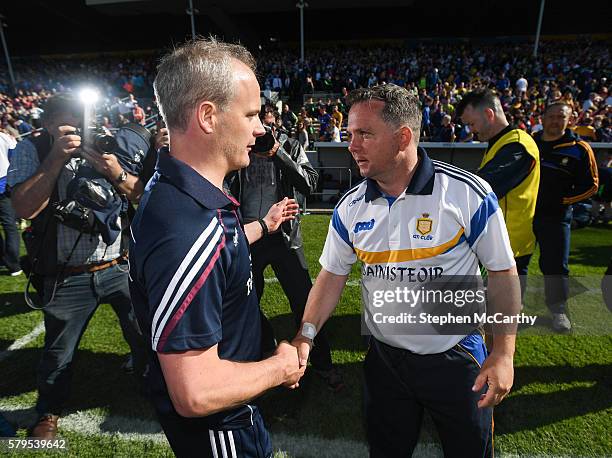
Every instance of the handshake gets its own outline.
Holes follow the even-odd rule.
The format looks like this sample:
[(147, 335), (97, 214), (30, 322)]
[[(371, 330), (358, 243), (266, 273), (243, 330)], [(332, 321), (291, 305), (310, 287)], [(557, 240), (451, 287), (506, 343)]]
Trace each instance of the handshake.
[(312, 345), (312, 341), (303, 336), (299, 335), (294, 338), (292, 342), (282, 341), (279, 343), (271, 359), (275, 359), (281, 368), (281, 378), (277, 384), (292, 389), (299, 388), (299, 381), (304, 374), (307, 366), (309, 353)]

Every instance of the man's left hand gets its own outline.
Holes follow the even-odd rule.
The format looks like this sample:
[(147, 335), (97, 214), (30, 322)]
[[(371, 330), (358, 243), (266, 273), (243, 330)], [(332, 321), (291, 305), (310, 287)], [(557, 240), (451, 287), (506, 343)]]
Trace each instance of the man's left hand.
[(270, 233), (278, 230), (281, 224), (287, 221), (295, 219), (295, 215), (299, 212), (299, 206), (294, 199), (290, 199), (286, 197), (281, 201), (271, 206), (264, 219)]
[(123, 169), (119, 163), (117, 157), (113, 154), (102, 154), (87, 146), (83, 146), (81, 150), (81, 155), (94, 169), (105, 177), (110, 181), (114, 183), (121, 173)]
[(479, 398), (478, 405), (479, 408), (492, 407), (499, 404), (510, 391), (513, 384), (514, 375), (513, 362), (513, 356), (504, 354), (498, 355), (493, 351), (490, 356), (486, 359), (476, 379), (472, 390), (476, 392), (482, 390), (486, 383), (488, 386), (488, 391)]

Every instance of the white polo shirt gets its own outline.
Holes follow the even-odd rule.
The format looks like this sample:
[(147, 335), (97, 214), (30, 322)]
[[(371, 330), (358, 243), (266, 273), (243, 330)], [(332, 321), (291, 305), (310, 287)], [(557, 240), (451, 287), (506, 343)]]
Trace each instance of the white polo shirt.
[(335, 208), (320, 262), (325, 270), (338, 275), (348, 275), (355, 261), (360, 260), (362, 265), (361, 281), (365, 323), (370, 333), (382, 342), (420, 354), (427, 354), (444, 352), (462, 340), (466, 335), (440, 335), (435, 326), (428, 332), (413, 333), (410, 324), (406, 324), (406, 332), (388, 332), (373, 320), (374, 314), (386, 310), (402, 310), (417, 317), (423, 312), (428, 312), (426, 304), (389, 301), (381, 308), (381, 292), (407, 288), (416, 291), (437, 278), (451, 276), (480, 276), (479, 261), (488, 270), (497, 271), (511, 268), (515, 263), (502, 213), (498, 206), (498, 201), (490, 186), (477, 176), (449, 164), (431, 160), (423, 149), (419, 148), (419, 163), (407, 189), (395, 199), (383, 195), (374, 181), (367, 178), (346, 193)]

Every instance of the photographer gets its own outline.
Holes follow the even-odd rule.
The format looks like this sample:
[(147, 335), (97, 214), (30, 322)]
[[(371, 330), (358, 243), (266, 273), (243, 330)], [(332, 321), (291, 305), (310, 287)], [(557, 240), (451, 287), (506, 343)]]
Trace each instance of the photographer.
[[(288, 299), (297, 327), (301, 322), (303, 311), (312, 285), (303, 249), (299, 214), (295, 219), (285, 222), (275, 231), (268, 231), (265, 218), (270, 208), (277, 202), (286, 197), (303, 205), (305, 197), (316, 189), (318, 175), (310, 163), (300, 143), (275, 127), (280, 117), (273, 107), (267, 106), (261, 109), (262, 122), (269, 133), (258, 139), (250, 158), (249, 166), (232, 175), (228, 180), (231, 193), (239, 200), (245, 223), (260, 222), (264, 236), (258, 241), (250, 240), (253, 278), (257, 294), (260, 301), (264, 291), (264, 269), (271, 265)], [(312, 363), (314, 371), (325, 380), (331, 390), (337, 391), (343, 388), (342, 377), (332, 364), (329, 344), (324, 331), (316, 336), (312, 357)], [(268, 320), (263, 317), (262, 328), (264, 352), (274, 350), (274, 332)]]
[(136, 130), (118, 131), (116, 138), (99, 134), (94, 140), (103, 140), (117, 148), (138, 150), (133, 160), (125, 160), (121, 163), (116, 155), (100, 150), (99, 141), (86, 144), (78, 133), (91, 128), (81, 126), (84, 117), (82, 105), (70, 95), (56, 95), (47, 101), (42, 121), (44, 130), (40, 136), (21, 142), (12, 157), (8, 175), (8, 184), (12, 190), (12, 201), (17, 217), (31, 220), (31, 227), (24, 235), (31, 269), (30, 277), (44, 303), (45, 344), (38, 372), (38, 397), (36, 408), (40, 418), (30, 433), (33, 437), (52, 439), (56, 435), (58, 418), (69, 395), (72, 370), (72, 360), (89, 320), (100, 303), (108, 301), (118, 315), (123, 334), (131, 349), (136, 374), (141, 375), (144, 369), (145, 349), (132, 309), (128, 286), (127, 239), (120, 232), (129, 225), (126, 213), (128, 200), (137, 201), (143, 191), (143, 182), (133, 174), (137, 169), (129, 164), (141, 163), (148, 148), (146, 136), (142, 138)]

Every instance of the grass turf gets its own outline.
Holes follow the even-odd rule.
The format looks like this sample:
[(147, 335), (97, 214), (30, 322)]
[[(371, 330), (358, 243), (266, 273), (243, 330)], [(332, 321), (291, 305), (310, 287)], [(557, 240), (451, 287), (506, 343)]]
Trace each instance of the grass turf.
[[(593, 335), (545, 335), (529, 329), (519, 335), (517, 344), (515, 384), (512, 393), (495, 411), (496, 448), (499, 453), (521, 455), (608, 456), (612, 447), (612, 390), (611, 383), (612, 351), (609, 315), (596, 291), (588, 291), (571, 298), (570, 309), (574, 322), (579, 323), (583, 331), (594, 329)], [(339, 394), (331, 394), (318, 377), (307, 374), (298, 390), (291, 392), (281, 389), (271, 391), (258, 402), (272, 432), (324, 438), (363, 441), (362, 390), (361, 364), (365, 349), (360, 333), (360, 287), (348, 286), (327, 328), (333, 351), (333, 359), (346, 376), (347, 388)], [(87, 411), (133, 419), (154, 419), (151, 409), (135, 391), (130, 378), (120, 368), (129, 349), (122, 338), (116, 318), (109, 306), (103, 305), (94, 316), (83, 338), (74, 366), (73, 394), (67, 407), (68, 412)], [(35, 373), (43, 338), (42, 334), (25, 347), (14, 352), (0, 363), (3, 381), (0, 387), (0, 396), (5, 405), (29, 407), (35, 402)], [(579, 283), (595, 289), (612, 254), (610, 241), (612, 227), (587, 227), (573, 232), (570, 265), (573, 275), (581, 276)], [(30, 332), (41, 319), (41, 312), (28, 310), (21, 296), (25, 279), (2, 276), (0, 280), (0, 350), (7, 348), (15, 340)], [(66, 430), (63, 434), (69, 441), (71, 454), (75, 456), (168, 456), (170, 452), (166, 445), (147, 441), (133, 441), (111, 436), (99, 436)], [(261, 304), (280, 338), (290, 338), (295, 332), (287, 301), (278, 283), (269, 282)], [(317, 260), (322, 248), (329, 221), (328, 216), (308, 215), (303, 222), (306, 255), (312, 277), (320, 270)], [(541, 297), (536, 294), (527, 298), (527, 312), (544, 312)], [(422, 435), (424, 442), (436, 441), (436, 435), (430, 421), (426, 422)], [(537, 252), (531, 262), (532, 283), (538, 281)], [(354, 267), (350, 280), (359, 280), (358, 268)], [(273, 277), (272, 271), (268, 270), (265, 277)]]

